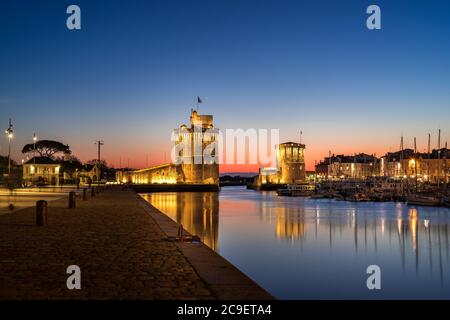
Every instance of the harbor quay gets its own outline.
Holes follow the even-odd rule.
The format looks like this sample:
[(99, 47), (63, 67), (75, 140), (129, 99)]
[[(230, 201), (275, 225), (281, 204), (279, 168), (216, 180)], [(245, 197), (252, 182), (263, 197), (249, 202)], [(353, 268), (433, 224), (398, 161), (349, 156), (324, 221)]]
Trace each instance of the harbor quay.
[[(36, 207), (29, 207), (0, 215), (0, 230), (2, 237), (0, 244), (0, 299), (193, 299), (274, 299), (271, 295), (219, 255), (200, 242), (186, 242), (173, 241), (180, 231), (176, 223), (145, 201), (134, 191), (112, 186), (84, 200), (82, 193), (77, 194), (75, 208), (69, 208), (67, 195), (47, 202), (47, 223), (43, 226), (36, 226)], [(70, 266), (79, 267), (80, 289), (69, 288)]]

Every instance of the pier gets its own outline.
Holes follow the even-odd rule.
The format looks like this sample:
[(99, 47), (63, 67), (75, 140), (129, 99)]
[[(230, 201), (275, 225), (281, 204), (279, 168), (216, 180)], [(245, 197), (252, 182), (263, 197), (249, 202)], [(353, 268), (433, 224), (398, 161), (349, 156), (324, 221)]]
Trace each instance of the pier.
[[(76, 208), (69, 209), (67, 197), (48, 202), (47, 226), (35, 226), (35, 207), (30, 207), (0, 216), (0, 231), (2, 238), (0, 245), (0, 299), (273, 299), (273, 297), (218, 254), (202, 244), (170, 242), (166, 240), (168, 236), (176, 235), (178, 227), (173, 221), (140, 198), (135, 192), (113, 187), (83, 201), (81, 193), (76, 198)], [(65, 284), (69, 275), (66, 271), (69, 265), (78, 265), (81, 270), (81, 290), (69, 290)]]

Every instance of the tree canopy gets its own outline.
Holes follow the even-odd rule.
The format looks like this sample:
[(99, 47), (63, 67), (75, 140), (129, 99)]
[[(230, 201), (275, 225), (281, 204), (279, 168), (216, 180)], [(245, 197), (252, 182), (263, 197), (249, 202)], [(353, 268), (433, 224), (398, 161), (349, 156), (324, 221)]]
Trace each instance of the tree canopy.
[[(7, 167), (8, 165), (8, 156), (4, 156), (0, 155), (0, 167)], [(11, 161), (11, 165), (14, 166), (17, 164), (12, 158)]]
[(86, 164), (93, 165), (97, 164), (100, 168), (102, 170), (108, 168), (107, 162), (104, 160), (103, 159), (98, 162), (98, 159), (93, 159), (88, 161), (87, 160)]
[[(51, 158), (57, 153), (62, 153), (68, 151), (70, 151), (69, 146), (57, 141), (49, 140), (41, 140), (34, 143), (27, 144), (22, 148), (22, 153), (31, 153), (35, 151), (41, 156), (46, 156)], [(36, 146), (36, 150), (34, 149), (34, 145)]]

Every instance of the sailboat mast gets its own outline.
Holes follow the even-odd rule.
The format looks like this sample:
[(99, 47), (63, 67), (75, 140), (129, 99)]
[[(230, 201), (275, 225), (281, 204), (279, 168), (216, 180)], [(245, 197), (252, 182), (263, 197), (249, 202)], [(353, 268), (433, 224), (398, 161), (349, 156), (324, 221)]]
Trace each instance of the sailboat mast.
[(448, 186), (448, 155), (448, 149), (447, 142), (445, 142), (445, 189), (448, 190), (447, 188)]
[(431, 145), (431, 135), (432, 134), (428, 133), (428, 159), (427, 172), (427, 176), (429, 180), (430, 178), (430, 153), (431, 149), (430, 151)]
[(414, 170), (415, 180), (415, 184), (416, 194), (418, 190), (417, 167), (418, 162), (417, 155), (417, 150), (416, 137), (414, 137)]
[(441, 130), (442, 129), (439, 129), (438, 134), (438, 149), (437, 151), (438, 155), (438, 159), (437, 163), (438, 163), (437, 181), (438, 179), (437, 184), (439, 190), (440, 184), (440, 175), (441, 169), (440, 152), (441, 152), (440, 149)]

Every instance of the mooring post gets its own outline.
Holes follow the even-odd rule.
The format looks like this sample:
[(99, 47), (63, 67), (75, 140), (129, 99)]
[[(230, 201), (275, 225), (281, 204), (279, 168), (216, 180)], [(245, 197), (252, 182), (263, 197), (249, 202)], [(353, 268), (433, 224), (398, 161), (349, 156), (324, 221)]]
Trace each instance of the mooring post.
[(69, 208), (71, 208), (71, 209), (76, 207), (76, 193), (74, 191), (70, 191), (72, 192), (69, 192)]
[(95, 189), (93, 186), (91, 189), (91, 197), (95, 197), (96, 191), (95, 193)]
[(40, 200), (36, 202), (36, 226), (45, 226), (47, 223), (47, 201), (43, 200)]
[(88, 200), (87, 197), (87, 189), (85, 188), (83, 188), (83, 199), (84, 201)]

